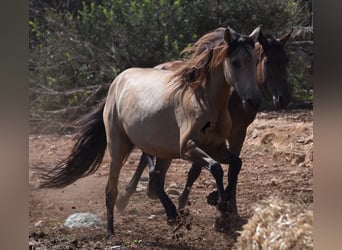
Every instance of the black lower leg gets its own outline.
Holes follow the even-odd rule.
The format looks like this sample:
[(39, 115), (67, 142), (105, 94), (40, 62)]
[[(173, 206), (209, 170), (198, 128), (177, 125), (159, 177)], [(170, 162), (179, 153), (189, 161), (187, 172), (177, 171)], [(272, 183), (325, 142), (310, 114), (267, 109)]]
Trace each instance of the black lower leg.
[(214, 177), (215, 178), (218, 191), (218, 208), (223, 214), (226, 210), (226, 196), (224, 191), (223, 178), (223, 173), (224, 173), (220, 164), (216, 163), (213, 163), (208, 166), (209, 171), (211, 172)]
[(237, 212), (236, 199), (236, 193), (238, 177), (240, 170), (241, 170), (242, 162), (239, 156), (232, 154), (230, 160), (230, 164), (228, 174), (228, 185), (225, 191), (227, 195), (227, 199), (229, 200), (229, 205), (228, 209), (232, 212)]
[(134, 174), (130, 182), (126, 187), (126, 190), (130, 193), (134, 193), (135, 190), (145, 168), (148, 163), (147, 158), (143, 153), (141, 156), (138, 166), (135, 173)]
[(179, 209), (183, 209), (185, 206), (188, 200), (188, 198), (191, 188), (195, 181), (199, 176), (203, 167), (199, 165), (194, 163), (193, 163), (188, 173), (187, 180), (185, 187), (182, 193), (179, 198)]
[(152, 187), (155, 191), (158, 197), (164, 208), (168, 218), (171, 219), (176, 219), (177, 215), (178, 217), (177, 211), (175, 206), (171, 200), (166, 193), (164, 189), (164, 184), (163, 180), (158, 172), (155, 172), (150, 175), (153, 186)]

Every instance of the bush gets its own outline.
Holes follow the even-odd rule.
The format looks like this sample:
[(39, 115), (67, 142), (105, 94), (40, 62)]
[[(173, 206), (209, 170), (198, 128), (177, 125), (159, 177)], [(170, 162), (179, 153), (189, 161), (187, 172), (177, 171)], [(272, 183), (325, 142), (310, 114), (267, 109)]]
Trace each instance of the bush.
[(283, 30), (288, 30), (291, 26), (300, 24), (306, 12), (304, 5), (292, 0), (276, 0), (272, 1), (260, 0), (225, 1), (201, 0), (195, 1), (173, 0), (110, 0), (108, 1), (78, 1), (72, 6), (66, 4), (49, 6), (49, 1), (42, 1), (46, 5), (38, 5), (36, 1), (30, 2), (30, 57), (29, 61), (30, 71), (29, 87), (30, 91), (30, 119), (32, 132), (64, 132), (70, 126), (64, 126), (86, 111), (107, 94), (99, 86), (110, 83), (118, 73), (127, 68), (135, 66), (146, 67), (151, 67), (162, 62), (179, 58), (179, 52), (204, 34), (218, 27), (228, 25), (241, 33), (250, 33), (257, 25), (262, 24), (277, 35)]

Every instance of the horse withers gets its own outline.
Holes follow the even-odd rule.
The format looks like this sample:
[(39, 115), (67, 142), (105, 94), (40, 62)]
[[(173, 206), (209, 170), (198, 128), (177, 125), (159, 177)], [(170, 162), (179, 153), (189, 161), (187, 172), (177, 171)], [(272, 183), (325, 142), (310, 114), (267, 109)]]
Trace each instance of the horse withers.
[[(209, 170), (215, 178), (218, 189), (218, 209), (224, 214), (226, 210), (226, 198), (223, 182), (223, 171), (220, 163), (230, 163), (234, 156), (228, 149), (225, 141), (232, 126), (231, 119), (227, 107), (232, 86), (244, 102), (244, 109), (250, 112), (256, 112), (261, 102), (261, 96), (256, 80), (257, 57), (254, 46), (261, 28), (257, 28), (249, 35), (240, 35), (229, 27), (224, 30), (224, 38), (211, 39), (217, 33), (210, 33), (205, 35), (195, 44), (201, 51), (197, 51), (184, 64), (179, 70), (173, 71), (143, 68), (131, 68), (124, 71), (116, 77), (110, 87), (106, 100), (82, 119), (80, 131), (75, 146), (68, 157), (52, 169), (41, 173), (42, 180), (41, 187), (46, 188), (60, 188), (69, 185), (78, 179), (94, 172), (99, 168), (104, 152), (108, 148), (110, 161), (110, 170), (106, 190), (107, 228), (108, 235), (114, 235), (114, 215), (113, 211), (118, 193), (118, 185), (120, 170), (135, 145), (148, 154), (158, 157), (159, 163), (163, 169), (167, 169), (173, 158), (180, 158), (191, 161)], [(160, 181), (156, 181), (157, 194), (165, 209), (168, 219), (175, 221), (178, 215), (176, 208), (164, 191)], [(202, 129), (208, 122), (212, 125), (203, 133)], [(206, 46), (197, 46), (205, 42)]]

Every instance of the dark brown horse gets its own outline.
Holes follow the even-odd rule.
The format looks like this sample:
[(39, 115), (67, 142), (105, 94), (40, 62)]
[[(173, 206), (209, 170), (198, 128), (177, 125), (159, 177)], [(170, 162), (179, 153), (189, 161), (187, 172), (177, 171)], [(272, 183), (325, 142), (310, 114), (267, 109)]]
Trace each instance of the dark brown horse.
[[(223, 182), (223, 171), (220, 163), (229, 164), (237, 157), (228, 150), (226, 139), (232, 126), (230, 115), (227, 108), (232, 87), (234, 88), (243, 101), (243, 107), (246, 112), (256, 113), (261, 102), (261, 94), (257, 85), (256, 74), (257, 57), (254, 47), (259, 35), (260, 27), (256, 28), (250, 35), (242, 35), (229, 28), (223, 29), (223, 33), (211, 32), (200, 38), (191, 50), (192, 56), (178, 69), (174, 71), (145, 68), (131, 68), (124, 71), (116, 77), (110, 87), (106, 100), (81, 120), (80, 132), (75, 145), (68, 157), (51, 170), (45, 170), (41, 176), (43, 181), (40, 187), (51, 188), (61, 188), (71, 184), (80, 178), (95, 172), (99, 167), (107, 147), (110, 160), (110, 170), (106, 190), (107, 226), (108, 235), (114, 235), (114, 215), (113, 211), (118, 193), (118, 183), (121, 169), (128, 156), (135, 146), (147, 153), (157, 157), (157, 165), (162, 169), (167, 169), (173, 158), (182, 158), (209, 170), (215, 179), (218, 189), (218, 210), (224, 215), (227, 209), (227, 202)], [(164, 207), (169, 221), (174, 223), (178, 215), (177, 209), (163, 189), (163, 181), (159, 178), (155, 178), (154, 184), (157, 195)], [(206, 129), (208, 123), (213, 125)]]
[[(267, 88), (273, 97), (273, 103), (276, 108), (287, 108), (291, 98), (287, 81), (287, 74), (288, 58), (286, 54), (284, 46), (292, 34), (292, 30), (278, 39), (269, 34), (265, 37), (260, 31), (258, 41), (255, 47), (259, 60), (257, 67), (257, 80), (260, 88)], [(229, 150), (237, 156), (240, 155), (248, 126), (254, 121), (256, 114), (246, 113), (243, 107), (243, 102), (236, 92), (237, 91), (233, 91), (229, 100), (228, 109), (231, 116), (233, 125), (228, 137), (229, 146)], [(135, 192), (136, 186), (147, 163), (150, 168), (150, 178), (149, 187), (147, 193), (149, 197), (155, 198), (155, 189), (153, 180), (159, 177), (164, 185), (165, 175), (168, 170), (159, 166), (157, 160), (157, 171), (161, 173), (156, 178), (154, 173), (155, 167), (152, 156), (143, 153), (135, 173), (126, 188), (125, 194), (118, 198), (117, 207), (120, 210), (124, 209), (129, 201), (129, 197)], [(230, 212), (237, 213), (236, 198), (236, 189), (238, 176), (242, 163), (239, 157), (236, 157), (231, 161), (228, 176), (228, 185), (225, 191), (228, 199)], [(187, 202), (190, 190), (194, 182), (198, 177), (202, 168), (194, 163), (190, 169), (184, 190), (179, 198), (179, 209), (184, 208)], [(171, 61), (155, 66), (155, 68), (163, 70), (175, 70), (183, 65), (183, 61)], [(208, 196), (208, 204), (217, 205), (217, 192), (215, 191)], [(222, 33), (220, 28), (215, 31)]]

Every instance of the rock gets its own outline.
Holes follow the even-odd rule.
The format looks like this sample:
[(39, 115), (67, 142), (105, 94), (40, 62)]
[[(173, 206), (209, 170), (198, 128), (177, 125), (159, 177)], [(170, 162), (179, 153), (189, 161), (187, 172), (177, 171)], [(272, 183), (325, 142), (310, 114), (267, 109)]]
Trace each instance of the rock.
[(261, 139), (261, 143), (264, 144), (270, 144), (273, 140), (275, 136), (275, 134), (273, 133), (268, 133), (264, 135)]
[(107, 250), (123, 250), (124, 248), (124, 246), (118, 245), (114, 246), (112, 246), (108, 248), (105, 249)]
[(147, 190), (146, 185), (145, 186), (140, 183), (138, 183), (136, 188), (136, 192), (141, 192), (146, 190), (146, 188)]
[(67, 218), (64, 223), (64, 226), (71, 228), (88, 227), (101, 226), (105, 223), (95, 215), (91, 213), (74, 213)]
[(44, 225), (44, 221), (40, 220), (33, 225), (36, 227), (42, 227)]
[(153, 219), (157, 216), (153, 214), (149, 216), (148, 219)]
[(304, 162), (305, 160), (306, 155), (304, 154), (297, 154), (295, 159), (295, 163), (298, 164)]

